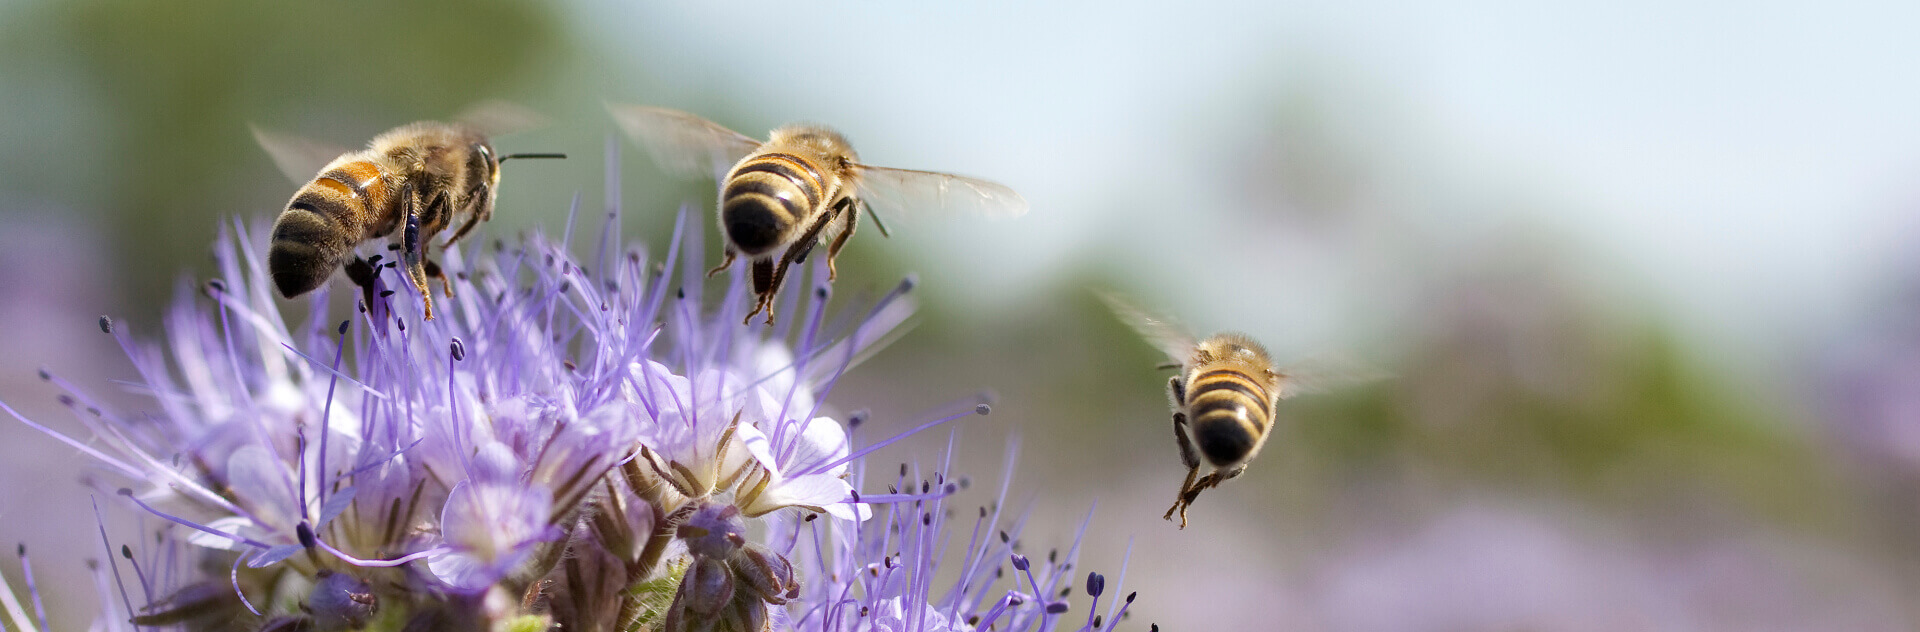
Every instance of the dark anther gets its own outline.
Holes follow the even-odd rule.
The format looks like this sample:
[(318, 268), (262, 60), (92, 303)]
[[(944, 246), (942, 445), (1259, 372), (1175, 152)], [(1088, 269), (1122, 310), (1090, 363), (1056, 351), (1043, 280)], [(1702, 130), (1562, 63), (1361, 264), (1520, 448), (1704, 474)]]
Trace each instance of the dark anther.
[(848, 425), (850, 429), (859, 427), (866, 419), (871, 412), (863, 409), (852, 412), (848, 419)]
[(552, 254), (547, 254), (545, 257), (545, 265), (550, 268), (554, 265), (555, 259)]
[(860, 496), (857, 490), (850, 490), (851, 498), (854, 503), (860, 503)]
[(959, 485), (961, 489), (966, 489), (970, 487), (970, 477), (962, 476), (958, 480)]
[(38, 375), (41, 380), (46, 381), (50, 381), (52, 378), (52, 376), (48, 370), (42, 368), (38, 370)]
[(899, 290), (903, 293), (909, 292), (913, 290), (917, 284), (917, 274), (909, 274), (902, 279), (899, 285)]
[(1157, 624), (1151, 624), (1150, 631), (1151, 632), (1159, 632), (1159, 628), (1158, 628)]
[[(1003, 544), (1008, 543), (1010, 539), (1008, 535), (1005, 531), (999, 531), (999, 537)], [(984, 508), (983, 510), (983, 518), (984, 516)]]
[(455, 361), (463, 361), (466, 354), (463, 343), (459, 338), (455, 337), (450, 341), (450, 351), (452, 356)]
[(926, 481), (922, 481), (922, 494), (930, 493), (931, 489), (931, 485)]
[(121, 496), (132, 497), (134, 492), (129, 488), (122, 487), (116, 490), (116, 494)]
[(908, 465), (904, 462), (900, 464), (899, 471), (899, 475), (903, 477), (907, 476), (908, 472)]
[(384, 290), (379, 293), (380, 298), (385, 298), (390, 297), (395, 294), (395, 290)]
[(209, 290), (216, 293), (224, 293), (226, 290), (226, 285), (223, 280), (215, 278), (208, 281), (206, 285)]
[(1089, 595), (1095, 597), (1101, 596), (1104, 591), (1105, 577), (1097, 572), (1090, 572), (1088, 576), (1086, 590)]
[(1137, 591), (1129, 593), (1125, 599), (1126, 603), (1132, 603), (1137, 596)]
[(123, 544), (121, 548), (121, 553), (123, 558), (131, 560), (132, 559), (131, 548), (127, 545)]
[(930, 514), (923, 513), (922, 520), (924, 526), (930, 526), (932, 518)]
[(815, 295), (817, 299), (824, 300), (829, 297), (829, 289), (825, 286), (816, 287)]
[(867, 617), (869, 613), (869, 608), (866, 606), (862, 606), (859, 615), (861, 617)]
[(808, 514), (803, 520), (806, 522), (812, 522), (818, 518), (818, 514)]
[(571, 289), (571, 280), (562, 283), (559, 288), (558, 293), (560, 294), (564, 294), (568, 293)]
[(103, 333), (111, 334), (113, 323), (109, 316), (101, 315), (98, 322), (100, 328)]
[(948, 483), (943, 486), (943, 493), (949, 495), (956, 493), (958, 489), (957, 485), (953, 483)]
[(70, 407), (75, 405), (76, 403), (75, 399), (69, 395), (65, 394), (59, 394), (56, 399), (62, 404)]
[(101, 416), (102, 412), (96, 407), (89, 406), (86, 410), (90, 414), (97, 417)]
[(979, 518), (984, 519), (987, 515), (987, 511), (985, 506), (979, 506)]
[(317, 539), (311, 528), (304, 520), (296, 524), (296, 537), (303, 547), (310, 549), (317, 548)]
[(1102, 626), (1103, 620), (1103, 616), (1099, 615), (1095, 615), (1093, 622), (1093, 628), (1098, 629)]
[(1008, 595), (1008, 606), (1019, 606), (1024, 604), (1025, 599), (1016, 594), (1016, 595)]
[(979, 615), (973, 615), (968, 618), (967, 623), (970, 626), (977, 626), (981, 618)]
[(25, 546), (23, 542), (17, 545), (17, 555), (24, 557), (25, 555)]
[(890, 494), (897, 494), (898, 490), (897, 486), (893, 485), (889, 485), (888, 489)]
[(1050, 564), (1057, 562), (1057, 549), (1053, 549), (1049, 551), (1048, 560)]
[(1027, 571), (1030, 567), (1030, 560), (1023, 555), (1015, 554), (1011, 556), (1012, 566), (1019, 571)]
[(350, 319), (346, 320), (343, 320), (337, 328), (337, 333), (344, 335), (349, 329), (351, 321)]
[(577, 365), (573, 362), (569, 360), (563, 362), (563, 366), (568, 372), (573, 372), (577, 369)]
[(676, 288), (676, 298), (684, 300), (686, 298), (684, 288)]
[(987, 404), (983, 404), (976, 405), (975, 411), (977, 415), (988, 415), (991, 411), (991, 407)]
[(1054, 602), (1047, 606), (1046, 611), (1050, 614), (1058, 614), (1068, 612), (1070, 605), (1066, 602)]
[(1058, 596), (1063, 599), (1071, 595), (1071, 586), (1066, 586), (1068, 587), (1063, 587)]

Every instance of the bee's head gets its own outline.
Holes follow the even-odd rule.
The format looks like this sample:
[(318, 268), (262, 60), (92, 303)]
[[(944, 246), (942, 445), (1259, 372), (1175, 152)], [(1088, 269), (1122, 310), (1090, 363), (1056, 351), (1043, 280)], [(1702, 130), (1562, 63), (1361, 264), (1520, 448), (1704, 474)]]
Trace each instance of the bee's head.
[(829, 167), (836, 169), (845, 169), (851, 164), (859, 162), (859, 158), (843, 135), (827, 127), (809, 124), (796, 124), (782, 127), (773, 131), (770, 140), (777, 143), (782, 142), (793, 144), (808, 148), (817, 154), (820, 158), (829, 162)]

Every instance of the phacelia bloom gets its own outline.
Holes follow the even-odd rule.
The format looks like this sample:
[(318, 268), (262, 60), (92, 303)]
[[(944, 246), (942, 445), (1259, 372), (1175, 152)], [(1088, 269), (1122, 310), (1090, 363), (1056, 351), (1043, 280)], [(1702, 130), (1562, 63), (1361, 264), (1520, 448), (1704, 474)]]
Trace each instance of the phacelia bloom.
[[(935, 589), (950, 528), (945, 503), (958, 489), (942, 472), (917, 488), (897, 479), (887, 493), (862, 493), (866, 467), (848, 429), (859, 417), (839, 417), (822, 399), (844, 372), (893, 336), (911, 312), (911, 278), (873, 301), (835, 305), (821, 269), (798, 275), (813, 283), (784, 303), (781, 328), (740, 325), (748, 287), (737, 270), (719, 297), (703, 296), (699, 226), (684, 210), (668, 254), (656, 260), (607, 239), (586, 264), (570, 256), (567, 245), (540, 236), (447, 248), (447, 297), (429, 322), (394, 262), (372, 257), (373, 281), (349, 294), (354, 309), (336, 308), (324, 290), (310, 300), (308, 322), (293, 326), (278, 307), (261, 256), (262, 232), (235, 225), (218, 240), (218, 277), (180, 292), (160, 344), (143, 343), (103, 317), (101, 325), (126, 349), (159, 410), (138, 415), (114, 411), (49, 373), (93, 436), (79, 441), (13, 415), (96, 459), (125, 499), (166, 522), (157, 539), (141, 537), (100, 575), (115, 596), (97, 627), (112, 630), (178, 625), (190, 630), (730, 630), (1049, 630), (1069, 607), (1057, 587), (1068, 582), (1077, 544), (1063, 560), (1030, 561), (1012, 551), (1018, 524), (998, 527), (1000, 500), (972, 528), (956, 583)], [(1119, 618), (1109, 600), (1105, 629)], [(916, 428), (972, 414), (970, 409)]]

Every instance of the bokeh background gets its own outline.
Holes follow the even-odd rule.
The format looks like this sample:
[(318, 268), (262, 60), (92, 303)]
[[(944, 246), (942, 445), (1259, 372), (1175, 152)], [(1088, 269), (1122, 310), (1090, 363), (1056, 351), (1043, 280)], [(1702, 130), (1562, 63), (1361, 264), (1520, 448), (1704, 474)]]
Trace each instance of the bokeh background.
[[(576, 194), (586, 217), (608, 203), (604, 174), (617, 173), (627, 237), (663, 245), (679, 204), (711, 205), (711, 183), (669, 181), (610, 124), (603, 101), (686, 108), (751, 135), (792, 120), (824, 121), (846, 132), (869, 163), (989, 176), (1024, 192), (1034, 210), (1019, 220), (899, 219), (892, 240), (864, 232), (844, 257), (841, 297), (920, 275), (918, 328), (843, 381), (830, 403), (874, 411), (863, 439), (906, 428), (943, 403), (994, 392), (997, 411), (882, 451), (873, 463), (934, 462), (954, 431), (958, 472), (993, 484), (1017, 441), (1011, 502), (1030, 508), (1029, 547), (1065, 546), (1092, 507), (1081, 567), (1116, 572), (1131, 550), (1125, 588), (1141, 592), (1127, 629), (1424, 630), (1914, 630), (1920, 618), (1920, 262), (1919, 5), (1617, 2), (1298, 3), (762, 3), (472, 2), (460, 4), (57, 1), (0, 2), (0, 400), (61, 429), (79, 428), (35, 371), (42, 366), (132, 409), (142, 400), (114, 385), (133, 372), (94, 321), (105, 313), (149, 341), (178, 286), (205, 275), (218, 222), (271, 217), (295, 189), (251, 141), (249, 123), (351, 147), (400, 122), (447, 117), (482, 99), (512, 100), (551, 117), (549, 125), (497, 140), (502, 151), (568, 151), (570, 161), (510, 164), (490, 236), (561, 228)], [(1200, 498), (1185, 532), (1160, 519), (1183, 475), (1169, 433), (1161, 359), (1098, 303), (1090, 288), (1119, 290), (1204, 332), (1243, 329), (1287, 359), (1338, 352), (1394, 377), (1284, 404), (1281, 428), (1246, 476)], [(27, 543), (59, 630), (85, 625), (97, 599), (84, 561), (103, 558), (79, 454), (9, 420), (0, 427), (0, 538)], [(132, 515), (108, 501), (109, 524), (133, 534)], [(981, 484), (956, 502), (989, 503), (994, 485)]]

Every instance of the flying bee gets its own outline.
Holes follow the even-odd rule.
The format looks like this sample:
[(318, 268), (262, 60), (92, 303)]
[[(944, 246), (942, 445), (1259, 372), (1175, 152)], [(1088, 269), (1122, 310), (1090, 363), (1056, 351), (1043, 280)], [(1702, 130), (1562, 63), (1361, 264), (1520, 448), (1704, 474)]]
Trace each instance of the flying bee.
[(708, 276), (727, 270), (738, 257), (748, 258), (756, 302), (746, 321), (765, 309), (768, 325), (774, 322), (773, 301), (791, 264), (802, 261), (816, 245), (828, 241), (827, 260), (829, 280), (838, 276), (834, 260), (854, 232), (862, 209), (870, 216), (883, 236), (890, 235), (870, 201), (878, 202), (889, 212), (951, 211), (995, 217), (1023, 215), (1029, 206), (1019, 194), (1001, 184), (945, 173), (876, 167), (863, 164), (843, 136), (828, 128), (811, 125), (789, 125), (772, 131), (767, 142), (756, 140), (689, 113), (656, 107), (609, 105), (615, 119), (627, 133), (651, 151), (660, 165), (684, 177), (719, 175), (718, 223), (726, 242), (724, 260)]
[[(1178, 511), (1182, 530), (1187, 525), (1187, 509), (1201, 492), (1242, 474), (1271, 434), (1278, 401), (1299, 394), (1377, 378), (1370, 370), (1329, 357), (1317, 358), (1311, 364), (1278, 369), (1266, 348), (1243, 333), (1225, 332), (1197, 340), (1172, 320), (1147, 313), (1118, 295), (1100, 294), (1117, 316), (1173, 360), (1161, 368), (1176, 368), (1180, 371), (1168, 380), (1173, 430), (1187, 473), (1173, 505), (1162, 518), (1170, 520)], [(1203, 463), (1210, 469), (1205, 476), (1199, 475)]]
[[(360, 262), (353, 250), (363, 242), (397, 233), (405, 277), (422, 295), (424, 318), (433, 319), (433, 305), (427, 279), (439, 278), (450, 297), (452, 289), (436, 263), (429, 258), (430, 237), (451, 226), (460, 225), (442, 247), (464, 238), (478, 223), (492, 218), (501, 162), (514, 158), (564, 158), (564, 154), (496, 154), (486, 134), (469, 124), (423, 121), (397, 127), (373, 138), (364, 150), (339, 152), (298, 189), (273, 226), (267, 264), (275, 287), (289, 299), (319, 288), (342, 266)], [(321, 145), (254, 129), (255, 137), (296, 183), (315, 171), (308, 167), (314, 159), (332, 153)], [(356, 283), (370, 289), (362, 280), (363, 272), (354, 274)]]

